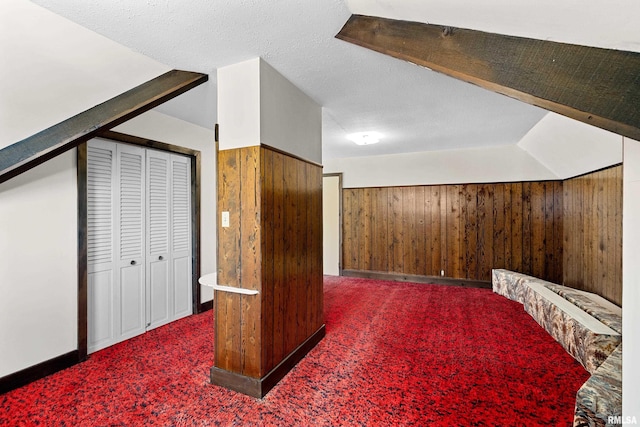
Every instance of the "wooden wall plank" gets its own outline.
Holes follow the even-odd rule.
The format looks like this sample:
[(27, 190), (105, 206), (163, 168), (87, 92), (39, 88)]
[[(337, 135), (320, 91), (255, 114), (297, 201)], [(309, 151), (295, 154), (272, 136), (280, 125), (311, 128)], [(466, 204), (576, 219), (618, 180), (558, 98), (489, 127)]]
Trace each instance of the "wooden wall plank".
[(493, 222), (493, 257), (492, 268), (505, 268), (505, 211), (504, 186), (500, 184), (494, 185)]
[(310, 258), (314, 264), (310, 271), (312, 278), (312, 289), (311, 291), (314, 295), (313, 304), (311, 308), (313, 312), (313, 334), (324, 324), (324, 306), (323, 269), (323, 231), (322, 208), (322, 188), (323, 176), (321, 167), (315, 166), (311, 170), (312, 180), (310, 186), (312, 194), (312, 204), (309, 210), (312, 215), (309, 221), (311, 225), (312, 233), (312, 237), (311, 244), (313, 248)]
[(401, 242), (402, 248), (403, 267), (402, 271), (406, 274), (416, 274), (416, 256), (415, 252), (416, 242), (416, 225), (419, 220), (416, 216), (415, 205), (416, 192), (414, 188), (408, 187), (401, 187), (402, 199), (402, 227), (404, 234), (403, 238)]
[(545, 267), (545, 253), (544, 249), (545, 245), (545, 189), (544, 183), (534, 182), (531, 185), (531, 214), (532, 222), (531, 233), (532, 267), (532, 275), (538, 277), (545, 277), (546, 268)]
[(461, 216), (460, 201), (461, 185), (451, 185), (447, 187), (447, 203), (448, 207), (447, 214), (448, 215), (447, 222), (447, 250), (448, 254), (447, 257), (451, 262), (449, 269), (448, 275), (454, 277), (463, 277), (462, 268), (461, 243), (461, 235), (462, 231), (461, 224)]
[(372, 270), (372, 221), (371, 217), (372, 213), (372, 205), (373, 201), (371, 195), (371, 189), (365, 188), (362, 195), (363, 214), (362, 215), (363, 219), (361, 241), (363, 246), (362, 248), (361, 264), (360, 268), (363, 270)]
[[(440, 196), (440, 185), (429, 186), (431, 197), (430, 210), (428, 219), (429, 221), (429, 233), (430, 237), (429, 241), (430, 245), (431, 261), (431, 270), (427, 272), (428, 276), (440, 276), (440, 270), (444, 270), (447, 266), (442, 263), (443, 244), (441, 240), (442, 234), (441, 230), (442, 226), (441, 221), (442, 216), (441, 209), (442, 198)], [(425, 189), (425, 198), (427, 194)]]
[(564, 210), (563, 199), (563, 182), (555, 181), (553, 190), (554, 194), (553, 208), (554, 216), (553, 220), (554, 238), (552, 252), (554, 255), (554, 268), (552, 276), (554, 283), (563, 283), (563, 255), (564, 219), (563, 214)]
[(388, 254), (389, 240), (389, 234), (388, 230), (390, 221), (389, 220), (388, 196), (389, 190), (388, 188), (380, 188), (376, 197), (378, 222), (377, 221), (376, 233), (377, 243), (376, 247), (377, 261), (377, 266), (376, 271), (390, 271), (390, 263)]
[[(260, 147), (248, 147), (240, 151), (240, 240), (239, 257), (240, 279), (237, 287), (262, 291), (261, 286), (261, 275), (262, 255), (260, 251), (261, 239), (260, 215), (261, 191), (253, 189), (260, 180)], [(241, 303), (241, 352), (242, 374), (259, 379), (261, 375), (261, 302), (258, 296), (244, 295), (240, 297)], [(244, 190), (248, 185), (252, 189), (248, 191)]]
[[(297, 193), (296, 183), (298, 178), (297, 169), (289, 157), (284, 156), (284, 179), (285, 203), (284, 207), (285, 211), (285, 266), (286, 282), (284, 286), (285, 298), (285, 327), (284, 344), (285, 354), (288, 354), (295, 349), (295, 345), (297, 336), (297, 322), (298, 274), (299, 276), (297, 254), (299, 248), (298, 243), (297, 229), (296, 225), (299, 220)], [(353, 243), (357, 242), (356, 238)]]
[(393, 187), (390, 192), (390, 207), (392, 210), (392, 217), (390, 225), (392, 232), (390, 238), (392, 254), (391, 258), (393, 263), (392, 266), (392, 271), (400, 273), (404, 271), (403, 246), (403, 242), (405, 238), (405, 231), (403, 214), (402, 187)]
[(513, 238), (512, 229), (512, 217), (513, 213), (512, 200), (512, 190), (515, 185), (508, 183), (510, 184), (503, 184), (504, 192), (504, 226), (504, 230), (502, 238), (502, 241), (504, 245), (504, 266), (513, 265), (512, 255), (511, 250), (512, 250), (511, 239)]
[[(230, 227), (222, 228), (219, 221), (217, 228), (219, 239), (218, 264), (218, 283), (238, 286), (240, 277), (238, 267), (234, 260), (239, 257), (240, 237), (240, 151), (221, 151), (218, 157), (218, 216), (220, 219), (222, 210), (230, 212)], [(236, 356), (240, 354), (241, 333), (240, 296), (217, 291), (214, 300), (216, 312), (221, 314), (215, 317), (215, 328), (217, 332), (215, 336), (215, 355), (216, 365), (223, 369), (237, 372), (241, 371), (241, 359)]]
[(414, 249), (414, 255), (415, 263), (413, 267), (414, 274), (424, 274), (424, 272), (428, 271), (427, 266), (428, 253), (427, 250), (426, 229), (425, 208), (425, 187), (421, 186), (415, 188), (414, 210), (416, 221), (415, 220), (414, 237), (415, 242)]
[(465, 229), (464, 246), (466, 250), (465, 255), (465, 263), (466, 265), (464, 278), (473, 279), (476, 277), (477, 268), (478, 236), (477, 213), (477, 196), (478, 186), (474, 184), (470, 185), (466, 185), (464, 191)]
[(274, 310), (273, 333), (273, 361), (269, 366), (276, 364), (286, 356), (285, 347), (285, 318), (287, 276), (285, 261), (285, 257), (281, 255), (286, 251), (285, 239), (281, 238), (286, 234), (285, 199), (284, 155), (280, 153), (272, 152), (273, 196), (272, 220), (273, 238), (273, 253), (277, 255), (273, 257), (273, 304)]
[(622, 225), (621, 221), (622, 205), (622, 166), (617, 166), (564, 181), (563, 204), (564, 209), (563, 228), (563, 280), (566, 285), (597, 293), (615, 303), (620, 305), (622, 301)]
[[(261, 346), (261, 355), (262, 365), (261, 376), (275, 366), (274, 359), (274, 325), (277, 311), (275, 307), (274, 273), (276, 257), (264, 256), (262, 260), (262, 266), (261, 287), (263, 294), (261, 311), (263, 320), (261, 332), (261, 342), (270, 344)], [(261, 247), (261, 253), (265, 255), (275, 253), (275, 245), (274, 232), (276, 219), (275, 218), (274, 168), (273, 161), (274, 153), (269, 150), (261, 149), (261, 194), (261, 211), (264, 219), (269, 218), (263, 222), (265, 226), (262, 230)]]
[(353, 220), (353, 200), (356, 190), (354, 189), (348, 189), (344, 188), (342, 193), (343, 207), (342, 216), (343, 214), (343, 256), (344, 268), (347, 269), (354, 268), (357, 264), (357, 258), (358, 254), (355, 252), (353, 247), (357, 237), (351, 228)]
[(511, 239), (510, 243), (511, 245), (511, 269), (518, 272), (523, 272), (523, 208), (522, 183), (513, 183), (510, 185), (511, 189), (511, 231), (509, 235)]
[(447, 227), (447, 198), (448, 194), (446, 185), (442, 185), (438, 187), (440, 214), (439, 222), (440, 226), (439, 241), (441, 245), (440, 252), (440, 259), (439, 261), (440, 269), (444, 271), (445, 276), (450, 273), (446, 273), (450, 270), (449, 264), (450, 262), (447, 257), (448, 251)]
[(522, 237), (523, 235), (522, 244), (522, 273), (527, 274), (533, 274), (532, 251), (532, 191), (532, 183), (528, 182), (524, 182), (522, 190), (523, 190), (522, 197), (523, 207), (522, 212), (523, 228)]

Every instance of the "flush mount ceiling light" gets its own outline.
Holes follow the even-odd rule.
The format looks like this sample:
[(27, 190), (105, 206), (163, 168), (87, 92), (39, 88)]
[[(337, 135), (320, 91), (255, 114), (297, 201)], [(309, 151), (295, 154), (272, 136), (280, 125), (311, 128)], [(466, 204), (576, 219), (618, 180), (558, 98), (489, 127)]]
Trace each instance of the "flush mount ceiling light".
[(348, 139), (359, 145), (369, 145), (374, 144), (380, 142), (381, 134), (377, 132), (359, 132), (347, 135)]

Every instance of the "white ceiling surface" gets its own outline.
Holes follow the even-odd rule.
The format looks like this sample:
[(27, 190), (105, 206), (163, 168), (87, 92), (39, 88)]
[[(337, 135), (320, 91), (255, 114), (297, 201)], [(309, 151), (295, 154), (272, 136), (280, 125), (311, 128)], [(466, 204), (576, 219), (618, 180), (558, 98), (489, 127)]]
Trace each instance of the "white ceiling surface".
[[(543, 110), (411, 64), (335, 39), (335, 35), (352, 13), (375, 15), (547, 39), (595, 45), (633, 50), (640, 49), (638, 30), (631, 21), (640, 11), (635, 1), (570, 1), (540, 0), (515, 3), (509, 0), (492, 0), (488, 2), (421, 0), (213, 0), (192, 0), (188, 2), (171, 2), (167, 0), (115, 0), (103, 1), (71, 0), (33, 0), (34, 2), (173, 68), (208, 73), (211, 81), (159, 107), (160, 111), (211, 129), (216, 121), (216, 68), (260, 56), (323, 107), (323, 159), (515, 144), (546, 114)], [(376, 130), (384, 135), (381, 143), (370, 146), (356, 146), (345, 138), (347, 133)]]

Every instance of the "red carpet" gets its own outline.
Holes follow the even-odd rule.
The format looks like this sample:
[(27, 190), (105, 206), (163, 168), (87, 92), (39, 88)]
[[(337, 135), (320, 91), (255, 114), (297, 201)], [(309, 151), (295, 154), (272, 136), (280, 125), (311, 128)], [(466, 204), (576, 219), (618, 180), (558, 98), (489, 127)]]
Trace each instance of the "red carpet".
[(40, 425), (45, 426), (210, 426), (245, 425), (301, 426), (376, 425), (457, 426), (567, 426), (571, 424), (576, 391), (589, 375), (524, 311), (521, 305), (482, 289), (325, 277), (326, 338), (261, 401), (209, 384), (208, 372), (213, 363), (213, 325), (211, 312), (189, 317), (92, 355), (88, 361), (14, 391), (0, 395), (0, 426)]

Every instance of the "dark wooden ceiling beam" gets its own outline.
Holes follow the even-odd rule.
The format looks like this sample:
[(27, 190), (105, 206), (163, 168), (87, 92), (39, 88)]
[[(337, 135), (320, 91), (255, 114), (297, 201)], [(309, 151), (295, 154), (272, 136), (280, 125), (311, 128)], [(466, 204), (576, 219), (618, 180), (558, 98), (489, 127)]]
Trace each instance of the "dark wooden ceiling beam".
[(0, 183), (24, 172), (88, 140), (104, 131), (112, 128), (165, 102), (207, 81), (209, 77), (205, 74), (176, 70), (172, 70), (79, 114), (34, 135), (0, 150)]
[(640, 140), (640, 53), (597, 48), (524, 38), (428, 24), (357, 15), (352, 15), (336, 37), (342, 40), (432, 69), (456, 78), (633, 139)]

